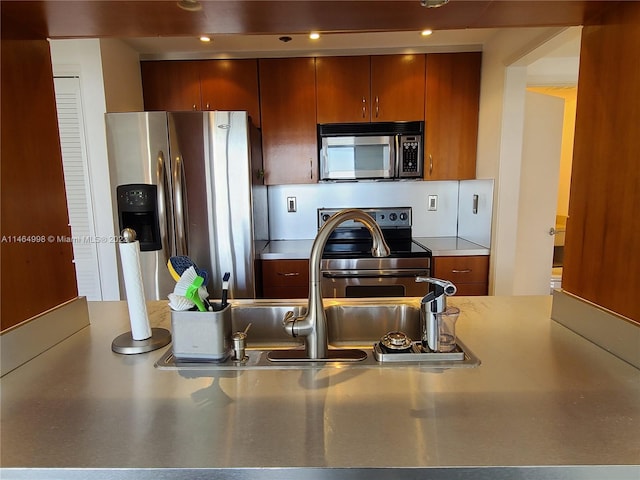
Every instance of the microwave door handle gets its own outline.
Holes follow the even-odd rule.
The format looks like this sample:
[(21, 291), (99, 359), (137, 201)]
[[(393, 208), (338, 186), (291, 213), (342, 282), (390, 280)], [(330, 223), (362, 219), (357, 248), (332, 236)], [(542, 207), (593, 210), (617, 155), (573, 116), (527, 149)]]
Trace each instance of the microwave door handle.
[(393, 146), (395, 150), (393, 157), (395, 158), (394, 167), (393, 178), (400, 178), (401, 167), (402, 157), (401, 159), (402, 154), (402, 150), (400, 147), (400, 135), (395, 135), (394, 138)]

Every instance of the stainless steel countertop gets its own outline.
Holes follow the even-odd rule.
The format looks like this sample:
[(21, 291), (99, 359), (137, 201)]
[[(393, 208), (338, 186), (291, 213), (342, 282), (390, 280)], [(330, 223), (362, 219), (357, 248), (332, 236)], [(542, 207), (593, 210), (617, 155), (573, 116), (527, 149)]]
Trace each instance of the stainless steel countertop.
[[(418, 237), (413, 240), (431, 250), (433, 256), (462, 256), (489, 255), (490, 249), (458, 237)], [(259, 253), (259, 257), (264, 260), (293, 259), (308, 259), (313, 242), (313, 238), (309, 240), (274, 240), (269, 242), (263, 250)]]
[[(2, 410), (1, 478), (264, 478), (273, 479), (314, 478), (367, 479), (398, 478), (637, 478), (640, 474), (640, 371), (550, 319), (551, 297), (452, 297), (449, 302), (463, 311), (456, 327), (461, 339), (483, 362), (478, 368), (435, 371), (413, 366), (393, 368), (323, 368), (299, 370), (257, 370), (216, 372), (158, 370), (153, 365), (169, 347), (143, 355), (123, 356), (110, 351), (112, 339), (129, 329), (126, 302), (90, 302), (91, 325), (0, 379)], [(170, 327), (169, 313), (164, 301), (149, 303), (153, 326)]]
[(459, 237), (418, 237), (413, 240), (430, 249), (433, 256), (485, 256), (490, 254), (489, 248), (482, 246)]

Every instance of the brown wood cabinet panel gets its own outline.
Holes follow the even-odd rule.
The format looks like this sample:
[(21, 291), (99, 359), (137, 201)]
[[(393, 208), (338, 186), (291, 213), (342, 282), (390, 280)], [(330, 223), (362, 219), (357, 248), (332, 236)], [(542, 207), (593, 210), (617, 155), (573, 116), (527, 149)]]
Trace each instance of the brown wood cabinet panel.
[(223, 60), (209, 60), (199, 62), (199, 71), (202, 106), (202, 110), (247, 110), (255, 126), (260, 126), (260, 114), (258, 80), (258, 63), (256, 59), (227, 59)]
[(417, 121), (424, 120), (425, 82), (425, 56), (421, 54), (409, 54), (407, 55), (384, 55), (371, 57), (371, 121)]
[(58, 130), (49, 44), (46, 40), (13, 40), (3, 39), (1, 43), (1, 122), (2, 126), (0, 171), (1, 185), (0, 191), (1, 225), (1, 277), (0, 328), (4, 330), (78, 296), (73, 262), (72, 242), (58, 241), (58, 237), (70, 237), (60, 143)]
[(470, 284), (456, 284), (457, 291), (455, 296), (484, 296), (488, 295), (488, 283), (472, 283)]
[(315, 58), (288, 58), (284, 59), (259, 59), (260, 93), (264, 168), (265, 172), (265, 185), (316, 183), (318, 175), (317, 157), (316, 104)]
[(451, 281), (456, 285), (457, 291), (456, 295), (462, 296), (467, 295), (486, 295), (488, 291), (489, 256), (441, 256), (433, 257), (433, 276), (439, 278)]
[(262, 260), (262, 272), (263, 290), (265, 298), (304, 298), (308, 296), (309, 288), (309, 264), (308, 260), (294, 260)]
[(370, 56), (347, 56), (345, 57), (317, 57), (316, 62), (317, 96), (317, 123), (369, 122), (371, 118), (370, 67)]
[(608, 15), (583, 27), (578, 86), (577, 108), (568, 221), (565, 242), (562, 289), (640, 323), (640, 222), (638, 216), (640, 201), (640, 172), (638, 156), (640, 149), (640, 136), (637, 129), (640, 124), (640, 70), (637, 59), (640, 54), (640, 2), (620, 2)]
[(178, 111), (201, 110), (201, 104), (199, 61), (145, 61), (140, 63), (143, 88), (144, 107), (146, 111)]
[(283, 287), (275, 286), (270, 286), (268, 287), (264, 287), (264, 298), (275, 299), (288, 299), (307, 298), (309, 293), (308, 286), (287, 286)]
[(262, 267), (264, 286), (307, 286), (309, 282), (309, 260), (262, 260)]
[(353, 56), (339, 57), (321, 57), (316, 59), (317, 97), (318, 107), (318, 123), (335, 123), (424, 120), (425, 70), (425, 55), (406, 55)]
[(454, 180), (475, 178), (477, 145), (481, 65), (481, 52), (476, 52), (427, 54), (426, 59), (425, 134), (425, 158), (424, 179), (429, 180)]

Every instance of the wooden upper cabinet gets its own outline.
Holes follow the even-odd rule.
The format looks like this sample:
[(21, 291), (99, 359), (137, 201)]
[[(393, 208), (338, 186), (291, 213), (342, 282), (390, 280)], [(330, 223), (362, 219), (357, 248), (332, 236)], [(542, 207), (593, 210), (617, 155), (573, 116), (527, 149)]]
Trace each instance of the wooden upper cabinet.
[(247, 110), (255, 125), (260, 127), (260, 120), (257, 59), (234, 59), (232, 60), (172, 61), (146, 61), (141, 63), (144, 104), (145, 110), (174, 111), (199, 110)]
[(258, 63), (256, 59), (235, 59), (231, 60), (209, 60), (199, 62), (200, 87), (201, 91), (201, 110), (247, 110), (252, 119), (255, 126), (260, 126), (260, 116), (258, 78)]
[(195, 61), (143, 61), (141, 65), (141, 70), (143, 89), (144, 107), (146, 111), (170, 111), (201, 110), (200, 78), (199, 73), (199, 62)]
[(424, 120), (425, 90), (425, 56), (420, 54), (416, 55), (410, 54), (406, 55), (387, 55), (371, 57), (371, 121), (417, 121)]
[(425, 158), (424, 179), (429, 180), (458, 180), (475, 178), (477, 146), (481, 64), (481, 52), (426, 54), (425, 138)]
[(369, 122), (371, 110), (370, 97), (370, 56), (349, 56), (347, 57), (320, 57), (316, 59), (317, 99), (317, 123), (330, 123)]
[(317, 57), (316, 64), (318, 115), (318, 123), (335, 123), (424, 120), (425, 55), (383, 55), (379, 56)]
[(318, 168), (317, 161), (316, 98), (315, 58), (283, 58), (279, 59), (259, 59), (260, 96), (262, 123), (263, 158), (266, 184), (285, 184), (316, 183)]

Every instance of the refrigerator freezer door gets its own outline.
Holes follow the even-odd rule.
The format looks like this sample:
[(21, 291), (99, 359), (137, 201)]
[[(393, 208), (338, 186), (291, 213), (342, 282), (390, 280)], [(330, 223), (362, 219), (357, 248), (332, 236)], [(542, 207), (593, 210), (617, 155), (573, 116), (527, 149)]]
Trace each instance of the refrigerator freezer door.
[[(212, 216), (208, 206), (210, 194), (207, 178), (208, 148), (209, 139), (206, 126), (208, 113), (200, 112), (169, 112), (168, 118), (171, 159), (173, 178), (174, 218), (176, 234), (176, 251), (178, 255), (187, 255), (196, 263), (198, 267), (212, 273), (212, 259), (210, 246), (214, 237), (211, 227)], [(216, 293), (212, 290), (213, 286), (210, 279), (206, 286), (211, 294)]]
[[(174, 236), (169, 148), (166, 113), (160, 112), (132, 112), (130, 113), (110, 113), (106, 115), (108, 153), (112, 192), (114, 204), (114, 233), (119, 233), (121, 228), (118, 216), (116, 193), (117, 186), (129, 184), (148, 184), (157, 186), (157, 207), (160, 235), (162, 242), (160, 250), (141, 252), (141, 265), (146, 299), (166, 299), (168, 294), (173, 290), (175, 284), (166, 267), (168, 258), (174, 254)], [(121, 295), (124, 299), (124, 287), (121, 279), (120, 283)]]

